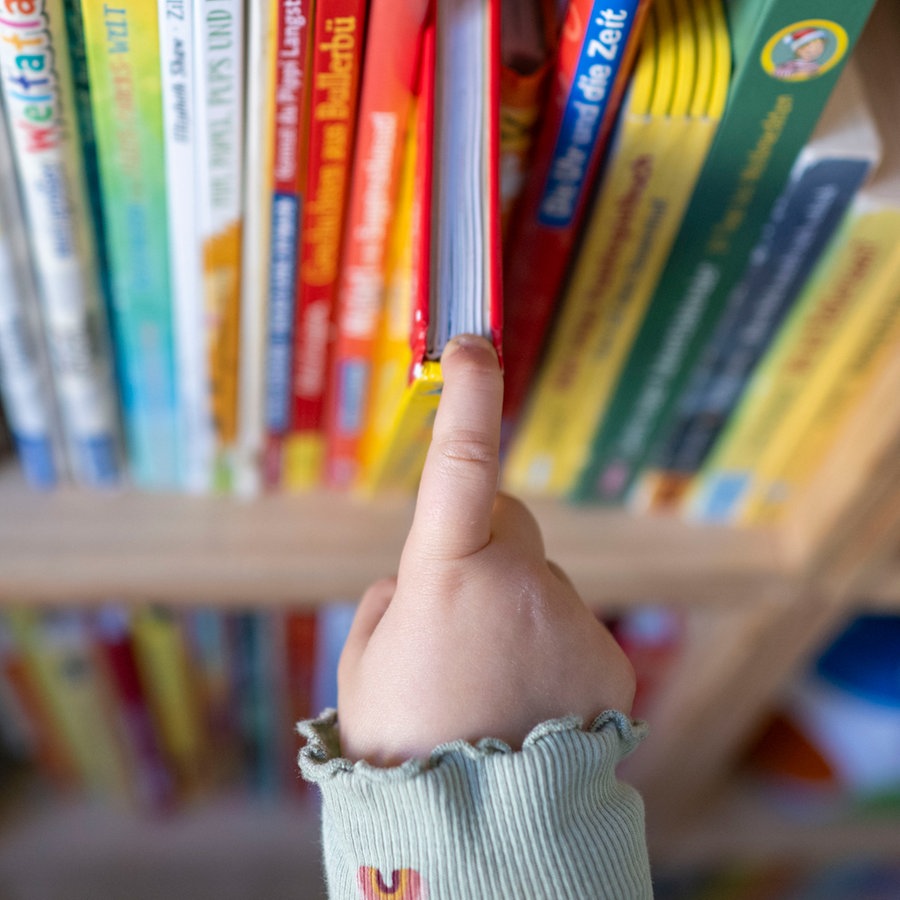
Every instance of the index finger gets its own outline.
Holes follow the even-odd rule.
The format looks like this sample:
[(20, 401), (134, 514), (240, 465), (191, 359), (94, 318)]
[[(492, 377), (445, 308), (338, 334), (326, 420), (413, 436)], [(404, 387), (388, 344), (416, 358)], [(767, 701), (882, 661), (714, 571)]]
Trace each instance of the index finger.
[(417, 550), (433, 558), (457, 559), (470, 555), (486, 546), (491, 537), (491, 514), (498, 487), (500, 431), (503, 389), (502, 377), (496, 353), (492, 345), (485, 338), (463, 335), (449, 342), (442, 356), (443, 390), (434, 424), (432, 441), (422, 475), (410, 538)]

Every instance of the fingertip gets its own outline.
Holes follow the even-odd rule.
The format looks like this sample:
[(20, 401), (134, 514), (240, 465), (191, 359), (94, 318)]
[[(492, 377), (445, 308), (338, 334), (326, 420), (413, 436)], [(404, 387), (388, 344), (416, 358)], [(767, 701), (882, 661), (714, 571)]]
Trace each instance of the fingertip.
[(442, 367), (445, 380), (449, 377), (447, 372), (454, 373), (464, 366), (477, 368), (487, 372), (500, 372), (499, 362), (496, 350), (493, 344), (487, 338), (474, 334), (464, 334), (456, 336), (449, 341), (445, 347), (441, 357)]

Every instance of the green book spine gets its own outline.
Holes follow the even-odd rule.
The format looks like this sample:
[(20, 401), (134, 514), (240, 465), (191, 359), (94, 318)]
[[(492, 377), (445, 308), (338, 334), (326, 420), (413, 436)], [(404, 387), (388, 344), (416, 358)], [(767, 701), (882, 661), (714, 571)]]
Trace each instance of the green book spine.
[(169, 278), (165, 165), (157, 4), (127, 0), (113, 6), (98, 0), (81, 0), (91, 99), (111, 280), (114, 331), (122, 381), (121, 392), (134, 478), (142, 487), (169, 489), (179, 486), (177, 409), (173, 324)]
[(664, 437), (692, 367), (725, 308), (729, 293), (738, 285), (751, 252), (797, 156), (809, 137), (875, 1), (847, 4), (834, 0), (729, 0), (727, 7), (734, 57), (734, 74), (725, 112), (678, 235), (644, 321), (632, 347), (605, 418), (593, 440), (589, 459), (574, 490), (575, 499), (621, 504), (658, 441)]

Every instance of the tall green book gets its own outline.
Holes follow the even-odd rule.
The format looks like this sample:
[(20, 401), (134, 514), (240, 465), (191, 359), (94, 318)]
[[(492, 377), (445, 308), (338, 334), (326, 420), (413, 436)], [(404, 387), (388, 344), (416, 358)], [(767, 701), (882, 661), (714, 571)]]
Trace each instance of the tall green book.
[(172, 306), (170, 293), (165, 162), (157, 5), (143, 0), (126, 0), (112, 5), (100, 0), (79, 0), (89, 75), (93, 129), (96, 143), (109, 267), (115, 344), (119, 366), (120, 390), (133, 478), (139, 486), (152, 489), (171, 489), (180, 486), (178, 412)]
[(858, 0), (851, 5), (835, 0), (727, 0), (726, 7), (732, 44), (734, 72), (725, 112), (654, 296), (631, 350), (604, 419), (594, 437), (589, 457), (574, 491), (575, 498), (621, 504), (657, 443), (664, 437), (692, 367), (727, 304), (730, 292), (738, 286), (751, 252), (800, 150), (806, 143), (873, 6), (874, 0)]

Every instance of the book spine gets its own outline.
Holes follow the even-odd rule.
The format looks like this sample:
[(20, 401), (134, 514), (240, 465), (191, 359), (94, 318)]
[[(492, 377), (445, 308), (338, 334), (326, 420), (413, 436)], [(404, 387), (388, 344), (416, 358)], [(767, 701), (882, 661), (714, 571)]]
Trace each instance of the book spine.
[(109, 307), (111, 294), (109, 264), (102, 204), (99, 166), (91, 105), (90, 83), (83, 20), (79, 3), (72, 0), (64, 0), (64, 8), (67, 30), (69, 55), (78, 128), (81, 145), (84, 171), (95, 238), (95, 247), (99, 268), (99, 275), (105, 305)]
[(92, 487), (117, 484), (121, 475), (117, 403), (111, 353), (77, 127), (77, 117), (67, 45), (66, 21), (60, 0), (25, 4), (7, 4), (0, 21), (0, 61), (3, 94), (18, 178), (37, 277), (42, 316), (70, 466), (76, 481)]
[(504, 282), (507, 299), (504, 328), (506, 344), (515, 348), (505, 372), (504, 414), (508, 430), (521, 410), (550, 322), (572, 250), (631, 70), (648, 4), (642, 0), (627, 0), (614, 6), (589, 0), (571, 0), (560, 40), (549, 103), (535, 146), (533, 166), (523, 192), (506, 245)]
[(180, 618), (168, 610), (157, 607), (143, 607), (132, 616), (132, 632), (140, 677), (179, 792), (183, 796), (195, 793), (205, 781), (206, 733)]
[(275, 697), (274, 664), (280, 655), (273, 641), (271, 615), (259, 612), (239, 614), (237, 618), (235, 653), (237, 672), (239, 710), (245, 749), (246, 769), (252, 789), (261, 796), (274, 797), (280, 788), (280, 751), (276, 734), (279, 730)]
[(3, 644), (2, 634), (0, 634), (0, 753), (5, 761), (12, 758), (16, 763), (35, 760), (38, 743), (38, 730), (26, 706), (18, 695), (14, 680), (9, 677), (10, 670), (16, 667), (10, 664), (10, 652)]
[[(317, 620), (315, 612), (294, 610), (287, 613), (284, 621), (285, 693), (288, 721), (294, 724), (317, 715), (319, 711), (313, 708), (313, 692), (314, 688)], [(295, 778), (290, 780), (300, 794), (306, 794), (309, 788), (301, 778)], [(295, 739), (290, 746), (290, 756), (292, 761), (297, 759), (302, 743)]]
[(386, 281), (384, 307), (373, 362), (372, 386), (365, 431), (360, 448), (361, 480), (365, 489), (375, 489), (378, 482), (377, 473), (381, 466), (398, 417), (398, 403), (409, 383), (412, 370), (413, 353), (410, 339), (415, 307), (414, 294), (421, 290), (423, 274), (427, 285), (427, 273), (419, 270), (420, 229), (427, 224), (422, 221), (422, 191), (430, 190), (430, 178), (426, 184), (423, 178), (423, 154), (427, 154), (431, 128), (424, 129), (423, 99), (420, 95), (411, 112), (416, 126), (408, 128), (401, 179), (386, 264)]
[(22, 718), (19, 726), (20, 738), (43, 773), (53, 785), (64, 791), (76, 784), (78, 777), (75, 762), (54, 719), (52, 711), (42, 696), (41, 687), (29, 665), (27, 655), (21, 643), (16, 637), (6, 616), (0, 614), (0, 687), (7, 691), (16, 710), (10, 712)]
[(763, 356), (871, 168), (870, 160), (835, 158), (801, 164), (776, 203), (742, 278), (728, 295), (725, 308), (680, 397), (677, 412), (665, 443), (658, 451), (653, 468), (660, 470), (659, 478), (686, 484), (685, 477), (697, 472), (721, 432), (730, 413), (739, 400), (756, 365)]
[(204, 332), (209, 398), (216, 441), (214, 488), (226, 491), (232, 487), (231, 452), (237, 433), (238, 362), (241, 291), (241, 231), (243, 219), (242, 162), (244, 132), (244, 12), (242, 0), (204, 0), (193, 4), (194, 21), (196, 137), (198, 218), (203, 277), (203, 299), (206, 325)]
[[(705, 453), (712, 445), (728, 412), (737, 400), (747, 379), (780, 325), (869, 170), (869, 162), (858, 160), (824, 160), (806, 169), (791, 183), (774, 208), (772, 218), (763, 231), (763, 239), (753, 252), (746, 273), (729, 297), (729, 301), (686, 392), (683, 407), (687, 414), (700, 416), (700, 426), (709, 430), (699, 439), (686, 435), (687, 446), (674, 447), (671, 468), (687, 472), (696, 471)], [(690, 423), (675, 422), (678, 430), (690, 428)], [(663, 467), (668, 467), (669, 456), (662, 456)]]
[(234, 488), (242, 497), (258, 493), (261, 480), (261, 463), (265, 434), (264, 397), (265, 393), (266, 339), (269, 304), (269, 258), (271, 218), (275, 80), (278, 32), (278, 0), (263, 0), (249, 4), (247, 20), (247, 68), (245, 158), (243, 177), (245, 201), (244, 227), (242, 233), (241, 300), (238, 394), (238, 431), (233, 458)]
[(775, 520), (791, 499), (797, 483), (812, 475), (839, 428), (854, 406), (900, 346), (900, 291), (897, 286), (900, 275), (900, 254), (896, 249), (900, 234), (900, 217), (895, 209), (874, 215), (876, 224), (868, 230), (873, 238), (893, 249), (878, 285), (870, 289), (865, 297), (858, 297), (844, 327), (822, 351), (821, 360), (810, 374), (790, 416), (779, 428), (777, 439), (768, 443), (753, 469), (753, 479), (741, 506), (740, 521), (746, 524), (758, 524)]
[(298, 282), (298, 250), (308, 147), (306, 105), (310, 63), (309, 36), (313, 23), (314, 8), (311, 0), (281, 0), (279, 6), (274, 125), (274, 157), (272, 179), (270, 279), (265, 403), (267, 436), (263, 465), (263, 481), (267, 487), (274, 488), (281, 482), (283, 464), (283, 440), (290, 427), (291, 375), (294, 325)]
[(589, 219), (581, 249), (564, 296), (559, 319), (527, 411), (508, 455), (509, 485), (516, 490), (563, 496), (571, 490), (587, 459), (592, 436), (601, 421), (632, 342), (638, 330), (716, 128), (715, 120), (707, 119), (638, 118), (624, 120), (598, 199)]
[(782, 46), (776, 38), (791, 31), (783, 26), (783, 11), (778, 3), (768, 3), (749, 23), (749, 34), (732, 34), (738, 66), (725, 113), (645, 320), (631, 350), (606, 416), (594, 439), (591, 456), (575, 490), (575, 497), (620, 505), (669, 426), (679, 396), (726, 303), (727, 296), (743, 274), (750, 253), (788, 177), (795, 158), (806, 143), (870, 9), (870, 1), (850, 8), (835, 2), (826, 10), (808, 0), (801, 0), (791, 12), (798, 18), (833, 14), (831, 60), (815, 78), (799, 78), (780, 72), (775, 65)]
[(158, 16), (155, 4), (126, 0), (114, 7), (99, 0), (81, 0), (90, 78), (92, 108), (100, 170), (108, 254), (112, 273), (111, 284), (117, 352), (120, 363), (122, 397), (134, 477), (141, 486), (157, 489), (179, 487), (179, 434), (172, 317), (169, 283), (164, 137), (161, 98)]
[(113, 704), (108, 685), (81, 615), (73, 612), (45, 613), (17, 609), (10, 623), (27, 662), (28, 669), (69, 755), (75, 764), (82, 787), (107, 799), (130, 797), (130, 780), (123, 737), (114, 726)]
[[(522, 66), (516, 48), (508, 46), (502, 28), (500, 39), (499, 95), (499, 153), (501, 228), (503, 236), (508, 233), (510, 216), (524, 185), (531, 159), (531, 153), (545, 107), (558, 39), (555, 0), (538, 0), (529, 4), (533, 14), (541, 18), (543, 41), (543, 59), (537, 53)], [(501, 21), (505, 12), (501, 3)]]
[(206, 326), (199, 253), (197, 172), (206, 170), (195, 166), (197, 118), (195, 96), (194, 10), (185, 0), (158, 0), (162, 102), (165, 149), (166, 192), (168, 216), (168, 243), (174, 324), (183, 482), (188, 492), (203, 493), (210, 487), (212, 463), (212, 436), (204, 337)]
[[(409, 111), (418, 78), (420, 46), (429, 5), (425, 0), (376, 0), (370, 9), (357, 129), (357, 138), (349, 191), (336, 314), (336, 331), (326, 405), (326, 479), (333, 487), (349, 486), (359, 474), (359, 457), (371, 384), (372, 363), (383, 301), (385, 256), (389, 242), (390, 218), (397, 196)], [(383, 66), (384, 59), (392, 59), (392, 66)]]
[(356, 602), (328, 602), (317, 609), (315, 669), (313, 695), (313, 707), (318, 713), (328, 708), (337, 708), (337, 677), (338, 663), (357, 609)]
[(365, 23), (365, 4), (357, 0), (318, 0), (313, 40), (310, 89), (307, 194), (303, 210), (291, 382), (292, 393), (291, 432), (286, 449), (284, 477), (288, 488), (312, 487), (320, 481), (324, 455), (324, 406), (329, 360), (330, 334), (338, 279), (344, 215), (354, 141)]
[(26, 480), (34, 487), (47, 488), (54, 486), (62, 474), (61, 448), (49, 368), (41, 336), (41, 327), (37, 312), (37, 297), (27, 245), (23, 238), (24, 220), (16, 188), (17, 183), (5, 123), (0, 116), (0, 394)]
[(134, 761), (134, 789), (139, 807), (161, 811), (170, 809), (175, 801), (175, 783), (166, 761), (140, 675), (128, 613), (121, 609), (109, 607), (97, 612), (93, 619), (93, 631), (95, 640), (109, 676), (111, 689), (116, 695), (119, 718)]
[[(732, 521), (739, 515), (752, 481), (754, 471), (769, 445), (777, 440), (779, 431), (797, 407), (807, 381), (815, 371), (828, 347), (839, 341), (852, 316), (854, 306), (871, 296), (876, 296), (895, 247), (872, 226), (873, 217), (857, 217), (852, 212), (825, 257), (817, 268), (771, 348), (755, 372), (737, 408), (700, 472), (686, 500), (686, 509), (690, 517), (707, 521)], [(877, 224), (883, 228), (887, 223), (881, 219)]]

